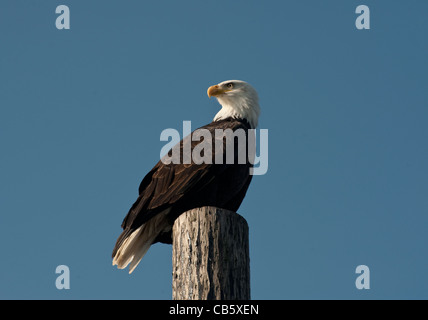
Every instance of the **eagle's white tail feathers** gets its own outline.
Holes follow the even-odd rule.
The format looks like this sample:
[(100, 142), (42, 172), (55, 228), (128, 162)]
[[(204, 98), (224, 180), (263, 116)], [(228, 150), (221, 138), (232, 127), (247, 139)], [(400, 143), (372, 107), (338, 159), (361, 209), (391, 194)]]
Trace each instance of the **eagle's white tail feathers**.
[(131, 274), (144, 256), (157, 236), (168, 227), (168, 222), (166, 218), (166, 212), (157, 215), (134, 231), (121, 245), (113, 259), (113, 265), (117, 265), (119, 269), (125, 269), (130, 263), (129, 272)]

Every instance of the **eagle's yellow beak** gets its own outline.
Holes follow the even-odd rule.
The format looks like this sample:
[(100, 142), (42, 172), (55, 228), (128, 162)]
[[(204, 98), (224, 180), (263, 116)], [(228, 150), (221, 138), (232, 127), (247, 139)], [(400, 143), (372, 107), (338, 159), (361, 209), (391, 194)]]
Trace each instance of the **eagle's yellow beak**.
[(208, 88), (207, 93), (208, 97), (211, 98), (213, 96), (217, 96), (226, 92), (230, 90), (220, 88), (220, 86), (216, 85), (215, 85)]

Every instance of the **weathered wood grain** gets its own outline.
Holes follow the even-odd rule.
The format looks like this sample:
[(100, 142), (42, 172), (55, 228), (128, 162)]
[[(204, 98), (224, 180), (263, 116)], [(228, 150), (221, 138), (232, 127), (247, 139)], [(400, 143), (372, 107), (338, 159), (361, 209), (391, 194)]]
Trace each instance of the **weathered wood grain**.
[(213, 207), (202, 207), (185, 212), (176, 219), (173, 228), (173, 299), (178, 300), (250, 300), (250, 274), (249, 251), (249, 238), (248, 225), (245, 219), (237, 213)]

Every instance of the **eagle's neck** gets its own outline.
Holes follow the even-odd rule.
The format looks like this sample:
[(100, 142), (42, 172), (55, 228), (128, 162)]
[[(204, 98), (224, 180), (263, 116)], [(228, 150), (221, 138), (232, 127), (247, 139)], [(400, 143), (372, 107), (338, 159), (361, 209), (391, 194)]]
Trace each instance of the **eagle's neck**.
[(257, 98), (252, 99), (248, 97), (244, 97), (240, 99), (229, 99), (225, 97), (219, 98), (217, 99), (222, 106), (222, 108), (215, 116), (213, 121), (217, 121), (229, 118), (239, 119), (243, 119), (247, 120), (251, 127), (251, 128), (255, 129), (257, 127), (259, 114), (260, 114), (260, 108), (258, 103)]

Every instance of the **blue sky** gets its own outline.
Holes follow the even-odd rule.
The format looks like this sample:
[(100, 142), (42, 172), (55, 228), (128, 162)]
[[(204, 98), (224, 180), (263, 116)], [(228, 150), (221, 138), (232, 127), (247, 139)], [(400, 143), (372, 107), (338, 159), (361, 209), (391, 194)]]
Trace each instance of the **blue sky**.
[[(171, 246), (159, 244), (152, 247), (132, 275), (112, 267), (110, 257), (123, 218), (136, 197), (139, 182), (158, 160), (163, 143), (158, 137), (165, 128), (181, 129), (183, 120), (191, 120), (193, 129), (210, 122), (219, 108), (217, 103), (206, 96), (208, 86), (230, 79), (241, 79), (253, 84), (259, 93), (262, 111), (258, 128), (269, 129), (269, 172), (263, 176), (256, 176), (239, 211), (247, 220), (250, 228), (251, 284), (252, 299), (428, 299), (428, 257), (426, 253), (428, 238), (428, 79), (428, 3), (421, 1), (233, 1), (20, 1), (5, 0), (0, 2), (0, 243), (2, 255), (0, 267), (0, 299), (171, 299)], [(371, 269), (371, 290), (356, 290), (356, 266), (365, 264)], [(57, 30), (55, 8), (62, 4), (68, 5), (71, 12), (71, 30)], [(362, 4), (368, 5), (371, 13), (371, 30), (357, 30), (355, 8)], [(70, 267), (70, 290), (57, 290), (55, 268), (64, 264)]]

